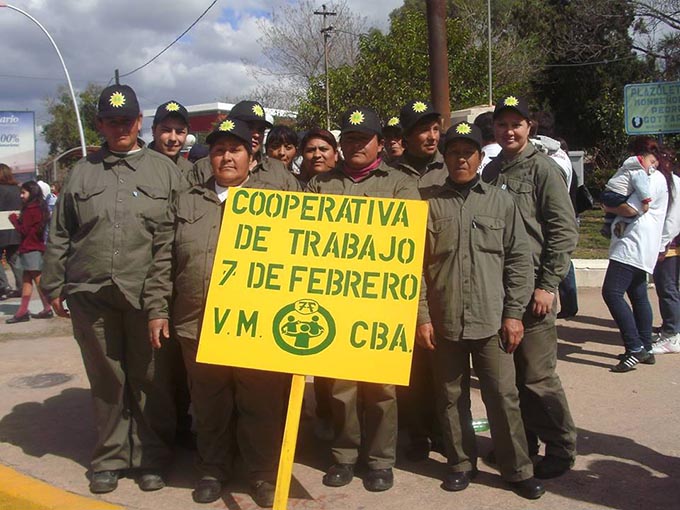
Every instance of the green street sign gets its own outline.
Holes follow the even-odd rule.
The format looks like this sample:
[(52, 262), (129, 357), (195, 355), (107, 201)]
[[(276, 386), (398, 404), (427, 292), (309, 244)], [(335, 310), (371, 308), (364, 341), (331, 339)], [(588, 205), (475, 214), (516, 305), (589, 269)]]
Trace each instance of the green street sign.
[(656, 82), (652, 83), (629, 84), (624, 87), (625, 128), (627, 134), (632, 135), (664, 134), (671, 133), (680, 133), (680, 82)]

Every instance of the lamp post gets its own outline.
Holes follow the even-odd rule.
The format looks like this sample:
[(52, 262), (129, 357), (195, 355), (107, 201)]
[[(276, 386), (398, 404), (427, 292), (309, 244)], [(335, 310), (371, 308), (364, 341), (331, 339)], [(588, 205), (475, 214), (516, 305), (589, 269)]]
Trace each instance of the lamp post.
[(488, 15), (487, 22), (488, 44), (488, 83), (489, 105), (493, 105), (493, 96), (492, 89), (493, 85), (492, 72), (492, 49), (491, 44), (492, 40), (491, 31), (491, 0), (487, 0), (487, 7)]
[(78, 130), (81, 143), (81, 147), (83, 158), (87, 153), (85, 139), (77, 101), (74, 92), (71, 80), (67, 68), (60, 52), (55, 42), (44, 26), (32, 16), (26, 12), (12, 5), (0, 2), (0, 8), (5, 7), (20, 13), (27, 17), (39, 27), (46, 35), (53, 46), (58, 56), (64, 71), (72, 100), (75, 112)]

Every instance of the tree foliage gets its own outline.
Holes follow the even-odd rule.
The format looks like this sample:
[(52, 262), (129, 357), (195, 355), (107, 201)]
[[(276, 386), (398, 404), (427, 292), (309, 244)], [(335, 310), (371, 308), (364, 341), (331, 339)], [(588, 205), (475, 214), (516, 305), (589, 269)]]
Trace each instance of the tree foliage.
[[(386, 34), (374, 29), (360, 40), (358, 57), (356, 63), (335, 69), (330, 73), (331, 119), (337, 119), (346, 108), (352, 105), (371, 105), (383, 117), (394, 115), (404, 103), (414, 98), (430, 98), (429, 61), (426, 15), (418, 2), (411, 2), (391, 14), (390, 31)], [(485, 103), (487, 96), (487, 50), (486, 41), (481, 41), (475, 27), (458, 17), (448, 17), (446, 22), (450, 84), (450, 101), (453, 109), (465, 108)], [(306, 97), (301, 103), (299, 109), (299, 120), (304, 126), (323, 125), (325, 117), (325, 82), (322, 75), (317, 75), (308, 88)], [(497, 94), (526, 92), (531, 71), (525, 72), (507, 73), (495, 88)], [(522, 44), (518, 40), (513, 54), (501, 55), (505, 48), (493, 48), (496, 60), (504, 59), (514, 62), (520, 67), (532, 58), (528, 52), (524, 53)]]
[[(57, 97), (46, 99), (47, 112), (51, 117), (50, 121), (43, 126), (42, 132), (46, 142), (49, 146), (49, 155), (56, 155), (71, 148), (80, 146), (80, 139), (78, 131), (76, 118), (71, 97), (67, 86), (61, 86), (58, 91)], [(86, 141), (86, 145), (96, 145), (100, 143), (100, 139), (95, 123), (98, 99), (103, 87), (93, 83), (89, 83), (86, 88), (78, 93), (76, 97), (78, 101), (81, 120)]]

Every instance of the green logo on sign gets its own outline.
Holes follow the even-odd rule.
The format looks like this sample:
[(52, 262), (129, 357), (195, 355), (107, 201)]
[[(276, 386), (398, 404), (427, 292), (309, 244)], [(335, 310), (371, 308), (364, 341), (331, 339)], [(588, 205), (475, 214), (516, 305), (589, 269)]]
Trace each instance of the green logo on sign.
[(286, 352), (296, 355), (310, 355), (319, 353), (328, 347), (334, 340), (336, 331), (334, 319), (329, 312), (312, 299), (301, 299), (282, 308), (276, 315), (273, 322), (273, 335), (278, 346)]

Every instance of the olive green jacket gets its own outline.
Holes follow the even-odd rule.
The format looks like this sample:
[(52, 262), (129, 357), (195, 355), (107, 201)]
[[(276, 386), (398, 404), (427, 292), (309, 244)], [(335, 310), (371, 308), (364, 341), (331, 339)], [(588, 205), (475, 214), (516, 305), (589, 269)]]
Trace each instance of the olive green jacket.
[[(154, 257), (144, 285), (143, 304), (149, 319), (171, 318), (176, 333), (183, 338), (198, 338), (199, 331), (210, 281), (223, 213), (223, 208), (215, 191), (214, 178), (210, 178), (207, 182), (196, 185), (178, 195), (160, 223), (153, 241)], [(271, 183), (260, 179), (263, 174), (259, 172), (251, 175), (242, 187), (265, 189), (280, 189)]]
[(417, 180), (418, 188), (422, 198), (426, 199), (436, 195), (438, 188), (442, 186), (448, 177), (448, 170), (445, 164), (443, 156), (437, 151), (432, 160), (425, 167), (424, 172), (420, 172), (409, 163), (405, 153), (389, 165), (413, 177)]
[(358, 182), (352, 180), (342, 170), (343, 162), (330, 171), (314, 176), (307, 185), (306, 191), (316, 193), (387, 198), (420, 199), (416, 179), (402, 172), (396, 171), (383, 162), (364, 179)]
[(479, 339), (488, 338), (498, 333), (503, 318), (521, 319), (533, 291), (532, 262), (528, 247), (528, 239), (519, 212), (512, 199), (505, 193), (480, 181), (473, 185), (466, 198), (447, 180), (435, 196), (429, 200), (429, 216), (424, 261), (423, 281), (419, 306), (418, 324), (432, 322), (437, 339), (448, 340)]
[(101, 150), (82, 159), (74, 166), (63, 187), (52, 217), (41, 282), (41, 286), (50, 299), (83, 291), (94, 292), (107, 285), (116, 285), (133, 307), (139, 308), (143, 282), (152, 259), (152, 242), (159, 223), (165, 215), (174, 193), (181, 191), (186, 185), (177, 167), (168, 157), (144, 147), (135, 153), (121, 157), (110, 152), (105, 144)]
[[(302, 188), (297, 178), (286, 167), (281, 161), (271, 158), (265, 156), (262, 161), (255, 166), (250, 172), (252, 176), (258, 174), (258, 182), (268, 183), (272, 189), (276, 189), (286, 191), (302, 191)], [(203, 184), (214, 175), (212, 169), (209, 156), (196, 161), (191, 171), (188, 175), (188, 180), (191, 185)]]
[[(183, 177), (187, 180), (187, 185), (189, 177), (194, 165), (180, 154), (179, 153), (175, 159), (169, 158), (173, 163), (175, 163)], [(161, 152), (157, 150), (155, 144), (155, 140), (148, 145), (148, 148), (153, 150), (162, 154)]]
[(573, 208), (566, 186), (565, 175), (556, 163), (529, 143), (525, 149), (511, 161), (505, 161), (501, 154), (485, 167), (482, 176), (485, 182), (490, 182), (510, 194), (517, 204), (530, 240), (530, 248), (533, 256), (535, 279), (535, 287), (554, 293), (568, 272), (571, 252), (577, 247), (578, 231)]

